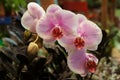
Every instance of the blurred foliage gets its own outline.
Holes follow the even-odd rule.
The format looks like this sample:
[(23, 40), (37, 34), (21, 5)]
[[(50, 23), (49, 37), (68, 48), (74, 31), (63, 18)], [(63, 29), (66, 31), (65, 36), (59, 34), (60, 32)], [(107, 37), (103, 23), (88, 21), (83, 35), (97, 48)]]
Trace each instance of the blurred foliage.
[(98, 68), (95, 74), (93, 75), (92, 80), (120, 80), (120, 66), (119, 62), (114, 61), (111, 59), (109, 63), (107, 62), (106, 58), (102, 58), (98, 66)]
[(120, 31), (118, 31), (118, 32), (114, 38), (113, 37), (114, 42), (113, 40), (114, 47), (116, 47), (119, 51), (120, 49)]
[(116, 0), (116, 7), (119, 8), (120, 8), (120, 0)]
[(120, 9), (116, 9), (115, 12), (115, 16), (119, 18), (120, 18)]
[(87, 0), (88, 4), (88, 7), (91, 8), (100, 8), (101, 4), (101, 0)]
[(4, 7), (7, 15), (8, 14), (12, 11), (10, 10), (20, 11), (21, 8), (26, 8), (27, 3), (26, 2), (25, 0), (0, 0), (0, 4), (3, 4)]
[(0, 47), (4, 46), (3, 42), (0, 38)]

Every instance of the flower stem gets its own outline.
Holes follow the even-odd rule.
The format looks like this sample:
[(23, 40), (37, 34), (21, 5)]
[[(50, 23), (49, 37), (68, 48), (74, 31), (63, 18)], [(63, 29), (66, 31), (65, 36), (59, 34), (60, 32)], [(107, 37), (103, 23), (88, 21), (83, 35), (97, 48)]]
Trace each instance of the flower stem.
[(36, 38), (34, 41), (36, 43), (38, 40), (39, 38), (38, 34)]

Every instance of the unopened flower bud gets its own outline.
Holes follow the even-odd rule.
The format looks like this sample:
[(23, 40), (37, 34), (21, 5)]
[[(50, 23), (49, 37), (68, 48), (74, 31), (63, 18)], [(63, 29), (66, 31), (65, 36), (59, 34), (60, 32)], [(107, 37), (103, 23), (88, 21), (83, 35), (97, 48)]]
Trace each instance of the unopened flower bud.
[(33, 58), (36, 57), (39, 49), (37, 44), (35, 42), (31, 42), (28, 47), (27, 49), (28, 55), (29, 58)]
[(31, 33), (31, 32), (27, 30), (25, 30), (24, 33), (24, 40), (27, 41), (28, 41), (29, 37), (30, 39)]

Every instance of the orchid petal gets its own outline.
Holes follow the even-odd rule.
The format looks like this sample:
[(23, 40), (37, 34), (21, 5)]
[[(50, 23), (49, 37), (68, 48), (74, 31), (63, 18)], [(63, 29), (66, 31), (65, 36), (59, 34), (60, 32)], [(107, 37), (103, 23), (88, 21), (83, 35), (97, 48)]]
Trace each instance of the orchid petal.
[(30, 15), (28, 11), (26, 11), (22, 17), (21, 19), (21, 23), (25, 29), (30, 30), (32, 32), (36, 32), (36, 31), (35, 27), (36, 29), (36, 24), (38, 20)]
[(88, 19), (84, 16), (85, 15), (80, 14), (77, 14), (78, 19), (79, 23), (79, 24), (83, 21)]
[(86, 56), (87, 54), (86, 64), (86, 68), (89, 72), (94, 73), (95, 73), (95, 72), (97, 68), (98, 59), (92, 54), (87, 53)]
[(68, 35), (73, 35), (75, 32), (77, 28), (78, 24), (76, 15), (70, 11), (64, 10), (59, 10), (56, 12), (56, 16), (59, 21), (59, 24), (64, 31), (65, 34)]
[(96, 65), (98, 63), (98, 59), (92, 54), (90, 53), (88, 53), (86, 54), (88, 58), (91, 58), (94, 62), (95, 60)]
[(81, 38), (82, 36), (85, 42), (85, 48), (87, 48), (89, 50), (96, 50), (98, 46), (99, 42), (100, 43), (102, 39), (102, 32), (100, 28), (94, 23), (92, 21), (86, 20), (82, 22), (79, 27), (78, 30), (79, 35), (81, 35)]
[(30, 2), (27, 6), (29, 13), (34, 17), (40, 19), (41, 17), (42, 16), (46, 13), (45, 12), (43, 8), (38, 4), (34, 2)]
[(58, 41), (58, 42), (61, 46), (65, 48), (68, 53), (71, 52), (73, 52), (75, 49), (75, 47), (73, 43), (74, 39), (74, 35), (73, 37), (68, 36), (65, 36), (61, 37)]
[[(52, 40), (54, 38), (52, 34), (52, 29), (53, 31), (54, 27), (59, 26), (59, 21), (56, 16), (56, 13), (57, 11), (53, 13), (52, 12), (50, 13), (45, 13), (47, 14), (43, 17), (44, 18), (40, 20), (37, 25), (36, 30), (39, 36), (47, 41)], [(51, 10), (53, 10), (49, 8), (48, 11)], [(51, 7), (52, 9), (52, 6)]]
[(49, 13), (54, 13), (58, 10), (62, 10), (61, 9), (58, 5), (54, 4), (52, 4), (47, 8), (46, 12)]
[[(50, 14), (47, 15), (46, 13), (46, 16), (44, 18), (39, 21), (38, 22), (36, 28), (37, 34), (42, 38), (47, 40), (48, 38), (48, 40), (54, 37), (52, 37), (52, 32), (51, 32), (54, 26), (55, 26), (54, 23), (57, 22), (57, 21), (54, 15)], [(56, 21), (52, 22), (52, 19)]]
[(45, 17), (41, 20), (38, 22), (37, 27), (36, 29), (39, 36), (44, 39), (49, 39), (53, 37), (52, 35), (52, 31), (56, 26), (60, 28), (62, 31), (63, 35), (68, 35), (66, 36), (70, 35), (74, 35), (72, 34), (76, 31), (72, 32), (74, 31), (72, 30), (76, 28), (77, 30), (77, 25), (75, 25), (79, 22), (77, 22), (77, 18), (74, 13), (70, 12), (71, 11), (62, 10), (58, 10), (54, 13), (46, 13)]
[(67, 60), (68, 64), (68, 66), (72, 72), (73, 71), (75, 73), (79, 74), (83, 77), (86, 76), (87, 72), (88, 73), (85, 66), (86, 58), (85, 50), (78, 50), (73, 53), (69, 53)]
[(31, 31), (32, 32), (36, 33), (36, 25), (39, 19), (41, 19), (45, 13), (45, 12), (42, 7), (40, 7), (37, 3), (33, 2), (30, 2), (27, 7), (28, 7), (28, 9), (23, 15), (21, 19), (21, 23), (25, 29), (27, 29)]

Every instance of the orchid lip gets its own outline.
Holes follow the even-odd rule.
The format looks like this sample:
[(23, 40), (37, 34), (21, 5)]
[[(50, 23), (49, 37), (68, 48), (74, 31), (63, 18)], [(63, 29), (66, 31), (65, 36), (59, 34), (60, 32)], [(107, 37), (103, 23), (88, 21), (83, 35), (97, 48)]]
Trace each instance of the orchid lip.
[(53, 28), (52, 32), (52, 36), (57, 39), (60, 39), (63, 35), (63, 33), (60, 27), (59, 26), (55, 26), (57, 27)]
[(89, 72), (94, 73), (96, 71), (97, 65), (94, 60), (88, 59), (87, 58), (86, 63), (85, 65)]
[(82, 49), (84, 47), (85, 43), (85, 42), (81, 37), (77, 37), (76, 39), (75, 37), (74, 44), (77, 49)]

